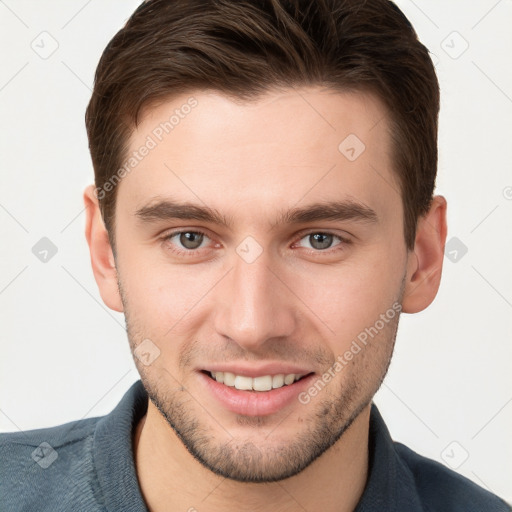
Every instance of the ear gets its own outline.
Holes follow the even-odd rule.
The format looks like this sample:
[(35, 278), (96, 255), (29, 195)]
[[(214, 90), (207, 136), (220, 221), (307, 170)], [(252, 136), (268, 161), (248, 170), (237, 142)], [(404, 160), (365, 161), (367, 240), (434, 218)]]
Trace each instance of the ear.
[(94, 185), (90, 185), (85, 190), (83, 196), (84, 202), (86, 209), (86, 225), (85, 234), (90, 250), (91, 264), (95, 279), (99, 288), (100, 294), (105, 304), (111, 309), (120, 312), (124, 311), (121, 298), (118, 287), (117, 272), (114, 258), (107, 231), (102, 218), (98, 200), (95, 193), (95, 189)]
[(414, 249), (409, 251), (407, 272), (405, 289), (402, 303), (403, 313), (415, 313), (423, 310), (431, 304), (438, 291), (441, 277), (447, 231), (446, 215), (447, 203), (443, 196), (434, 196), (429, 212), (418, 220)]

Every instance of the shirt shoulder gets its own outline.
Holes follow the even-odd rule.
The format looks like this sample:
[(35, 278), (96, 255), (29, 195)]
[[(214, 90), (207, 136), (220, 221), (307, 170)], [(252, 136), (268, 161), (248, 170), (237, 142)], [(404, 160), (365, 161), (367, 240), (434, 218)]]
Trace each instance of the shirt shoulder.
[(453, 512), (512, 512), (512, 507), (496, 495), (479, 486), (467, 478), (436, 461), (420, 455), (402, 443), (394, 442), (395, 450), (402, 464), (406, 466), (414, 481), (417, 493), (426, 512), (448, 511)]
[(104, 510), (98, 497), (100, 495), (93, 460), (93, 443), (95, 429), (99, 418), (88, 418), (48, 428), (35, 429), (23, 432), (6, 433), (0, 434), (0, 502), (2, 511), (20, 510), (33, 511), (59, 511), (75, 509), (79, 510), (96, 511)]

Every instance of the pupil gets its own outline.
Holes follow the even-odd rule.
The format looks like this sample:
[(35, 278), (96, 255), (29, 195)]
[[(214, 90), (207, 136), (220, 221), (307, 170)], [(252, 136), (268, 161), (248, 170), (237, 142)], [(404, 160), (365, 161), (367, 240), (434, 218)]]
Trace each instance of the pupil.
[(180, 235), (180, 243), (188, 249), (194, 249), (198, 248), (201, 244), (203, 239), (203, 235), (199, 233), (191, 232), (185, 232)]
[(328, 234), (320, 233), (316, 233), (312, 235), (310, 235), (310, 242), (312, 246), (313, 247), (317, 249), (325, 249), (329, 247), (331, 245), (332, 241), (332, 235)]

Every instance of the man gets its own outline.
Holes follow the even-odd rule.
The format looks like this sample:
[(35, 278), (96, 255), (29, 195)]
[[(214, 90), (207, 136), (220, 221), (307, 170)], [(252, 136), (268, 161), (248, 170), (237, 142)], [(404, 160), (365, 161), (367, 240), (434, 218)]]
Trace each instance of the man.
[(432, 303), (439, 287), (446, 234), (446, 200), (433, 194), (437, 163), (438, 85), (431, 59), (404, 15), (388, 0), (232, 1), (151, 0), (143, 3), (109, 44), (100, 60), (86, 121), (96, 182), (83, 193), (87, 212), (86, 233), (94, 273), (104, 304), (125, 314), (130, 345), (141, 377), (111, 414), (51, 428), (3, 436), (2, 510), (236, 511), (446, 511), (509, 511), (505, 502), (456, 473), (392, 440), (372, 399), (384, 379), (392, 356), (400, 312), (417, 313)]

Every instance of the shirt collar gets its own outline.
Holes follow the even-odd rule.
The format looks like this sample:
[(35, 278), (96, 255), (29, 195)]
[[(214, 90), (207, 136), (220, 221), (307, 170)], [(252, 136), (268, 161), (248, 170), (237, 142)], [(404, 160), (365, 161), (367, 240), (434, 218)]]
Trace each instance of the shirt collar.
[(134, 430), (138, 422), (147, 411), (148, 399), (147, 394), (140, 379), (130, 387), (114, 410), (99, 421), (95, 430), (93, 452), (94, 462), (105, 507), (108, 511), (121, 510), (128, 512), (147, 512), (147, 508), (144, 502), (137, 478), (134, 457), (132, 440)]
[(413, 477), (410, 471), (400, 458), (395, 449), (395, 444), (392, 439), (385, 423), (376, 405), (372, 402), (370, 415), (369, 436), (369, 461), (367, 482), (362, 496), (354, 512), (372, 512), (385, 510), (391, 512), (406, 510), (410, 512), (420, 512), (424, 510), (418, 498)]

